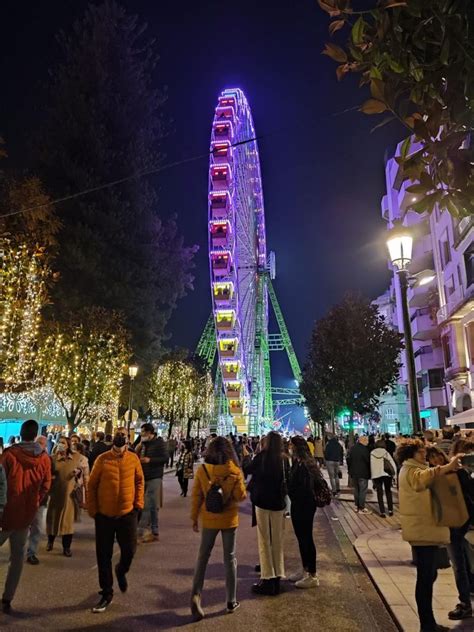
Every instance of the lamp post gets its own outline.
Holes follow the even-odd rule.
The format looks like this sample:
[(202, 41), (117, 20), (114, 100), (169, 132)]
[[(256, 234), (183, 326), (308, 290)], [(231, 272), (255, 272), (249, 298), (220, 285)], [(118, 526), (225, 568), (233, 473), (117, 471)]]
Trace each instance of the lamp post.
[(391, 263), (396, 270), (400, 283), (404, 336), (409, 385), (409, 390), (413, 428), (414, 433), (422, 432), (419, 404), (418, 388), (413, 347), (413, 343), (407, 293), (409, 285), (409, 273), (407, 267), (411, 260), (412, 256), (413, 238), (407, 230), (401, 229), (394, 229), (391, 232), (387, 242)]
[(133, 399), (133, 386), (134, 380), (138, 372), (138, 366), (134, 365), (130, 365), (128, 370), (130, 379), (129, 400), (129, 413), (127, 423), (127, 435), (130, 431), (130, 426), (132, 419), (132, 415), (133, 407), (132, 409)]

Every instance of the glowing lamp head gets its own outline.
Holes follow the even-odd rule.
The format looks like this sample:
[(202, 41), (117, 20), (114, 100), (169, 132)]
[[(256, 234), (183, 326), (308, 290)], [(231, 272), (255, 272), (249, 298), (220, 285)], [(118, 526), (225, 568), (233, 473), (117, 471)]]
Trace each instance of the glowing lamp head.
[(130, 365), (132, 366), (129, 366), (128, 370), (130, 378), (134, 379), (137, 375), (138, 371), (138, 366), (134, 365)]
[(413, 238), (407, 230), (403, 229), (395, 229), (391, 231), (389, 239), (387, 241), (387, 245), (389, 252), (390, 260), (393, 266), (401, 270), (405, 270), (411, 261), (412, 257)]

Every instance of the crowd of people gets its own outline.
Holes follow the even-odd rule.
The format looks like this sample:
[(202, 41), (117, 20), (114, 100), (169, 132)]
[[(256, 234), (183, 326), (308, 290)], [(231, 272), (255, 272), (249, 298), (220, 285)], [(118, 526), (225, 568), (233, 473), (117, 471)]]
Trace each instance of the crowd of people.
[[(223, 542), (227, 612), (232, 613), (240, 606), (237, 595), (236, 535), (239, 523), (239, 504), (250, 496), (259, 557), (255, 569), (261, 577), (251, 588), (256, 595), (278, 596), (285, 575), (285, 518), (290, 518), (299, 547), (301, 570), (287, 578), (299, 589), (316, 588), (319, 584), (313, 526), (317, 509), (340, 497), (344, 460), (348, 471), (348, 486), (353, 489), (355, 512), (368, 513), (367, 496), (370, 480), (376, 493), (380, 517), (392, 516), (394, 511), (393, 485), (397, 485), (402, 537), (411, 544), (417, 570), (416, 599), (422, 632), (441, 632), (444, 628), (435, 622), (432, 606), (433, 587), (440, 562), (440, 547), (447, 547), (460, 600), (448, 616), (454, 620), (472, 617), (470, 596), (474, 589), (466, 537), (474, 521), (474, 463), (464, 455), (474, 455), (474, 442), (455, 428), (445, 428), (440, 434), (427, 430), (421, 438), (392, 438), (388, 435), (346, 437), (329, 435), (323, 438), (286, 437), (274, 431), (262, 437), (233, 436), (219, 437), (214, 433), (204, 439), (159, 438), (152, 423), (145, 423), (133, 444), (125, 428), (118, 428), (112, 436), (97, 432), (92, 441), (78, 435), (38, 437), (38, 425), (33, 419), (22, 424), (20, 441), (14, 439), (2, 455), (0, 470), (0, 506), (1, 520), (0, 545), (9, 540), (11, 553), (2, 600), (2, 612), (9, 613), (25, 560), (34, 566), (40, 563), (38, 552), (45, 519), (46, 551), (52, 551), (57, 537), (61, 537), (63, 556), (72, 557), (74, 528), (84, 510), (94, 519), (100, 599), (92, 609), (95, 614), (106, 611), (113, 599), (114, 572), (119, 589), (124, 593), (128, 587), (127, 575), (139, 543), (159, 542), (159, 511), (162, 504), (164, 467), (174, 469), (184, 498), (192, 481), (191, 526), (201, 537), (192, 586), (191, 611), (194, 621), (204, 618), (202, 595), (207, 565), (219, 532)], [(120, 559), (112, 570), (113, 547), (116, 539), (120, 550)], [(325, 467), (330, 487), (322, 474)]]

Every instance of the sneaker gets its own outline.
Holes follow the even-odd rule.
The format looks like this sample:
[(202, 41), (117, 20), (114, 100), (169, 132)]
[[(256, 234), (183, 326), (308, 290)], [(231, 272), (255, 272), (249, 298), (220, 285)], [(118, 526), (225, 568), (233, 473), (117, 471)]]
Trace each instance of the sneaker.
[(191, 610), (193, 621), (199, 621), (204, 618), (205, 614), (201, 606), (201, 599), (200, 595), (193, 595), (191, 602)]
[(358, 513), (359, 512), (359, 508), (357, 507), (354, 508), (355, 513)]
[(367, 515), (372, 513), (369, 509), (365, 508), (360, 510), (362, 514), (367, 514)]
[(232, 613), (240, 607), (240, 602), (236, 602), (238, 601), (234, 602), (229, 602), (227, 603), (226, 612), (228, 613)]
[(27, 557), (27, 563), (28, 563), (32, 565), (37, 565), (40, 563), (38, 557), (37, 559), (36, 555), (31, 555)]
[(69, 558), (73, 556), (72, 555), (71, 549), (67, 548), (63, 549), (63, 555)]
[(119, 570), (119, 565), (118, 563), (115, 567), (115, 572), (120, 591), (124, 593), (127, 591), (128, 587), (128, 582), (125, 573), (120, 573)]
[(263, 579), (257, 583), (253, 584), (251, 589), (253, 593), (261, 595), (274, 596), (276, 593), (275, 588), (275, 584), (273, 579)]
[(317, 575), (314, 576), (307, 572), (304, 577), (295, 583), (295, 587), (302, 589), (307, 589), (317, 587), (319, 586), (319, 579)]
[(153, 541), (158, 542), (159, 542), (159, 534), (153, 534)]
[(472, 617), (473, 613), (472, 612), (472, 608), (470, 604), (458, 603), (456, 606), (456, 608), (448, 613), (448, 618), (451, 620), (459, 620)]
[(292, 574), (287, 578), (288, 580), (289, 581), (294, 583), (300, 580), (305, 576), (305, 572), (300, 570)]
[(5, 614), (11, 614), (12, 610), (11, 605), (11, 600), (2, 599), (2, 612)]
[(101, 597), (100, 601), (91, 609), (92, 613), (101, 613), (105, 611), (111, 603), (113, 599), (108, 599), (104, 597)]
[(389, 511), (388, 513), (389, 517), (393, 517), (394, 513), (393, 515), (393, 511)]
[(380, 517), (382, 518), (386, 518), (386, 514), (384, 513), (380, 513)]
[(159, 536), (156, 536), (151, 533), (149, 533), (142, 538), (142, 542), (145, 543), (152, 543), (159, 540)]
[(255, 565), (254, 570), (255, 572), (259, 573), (261, 572), (261, 568), (260, 564), (256, 564), (258, 565)]

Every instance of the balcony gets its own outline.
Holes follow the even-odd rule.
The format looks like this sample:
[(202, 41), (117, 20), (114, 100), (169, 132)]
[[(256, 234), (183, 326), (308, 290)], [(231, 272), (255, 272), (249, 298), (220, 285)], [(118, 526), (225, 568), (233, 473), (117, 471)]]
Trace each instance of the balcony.
[(462, 286), (458, 286), (454, 292), (448, 297), (447, 304), (440, 308), (437, 313), (437, 320), (439, 326), (450, 319), (454, 319), (458, 320), (462, 318), (474, 308), (474, 284), (471, 284), (465, 292)]
[(419, 308), (427, 306), (430, 300), (432, 294), (436, 287), (436, 278), (433, 278), (430, 282), (423, 285), (417, 285), (408, 288), (407, 294), (409, 306), (411, 308)]
[(432, 310), (428, 306), (423, 308), (417, 309), (411, 317), (411, 326), (413, 339), (423, 341), (430, 340), (437, 336), (437, 324), (432, 317)]
[(444, 388), (428, 388), (423, 390), (422, 396), (424, 408), (434, 408), (447, 406), (446, 397)]
[(417, 374), (419, 374), (430, 369), (443, 367), (443, 360), (441, 347), (434, 347), (431, 345), (424, 345), (416, 349), (414, 354), (415, 358), (415, 367)]
[(429, 234), (414, 240), (412, 261), (410, 263), (409, 270), (411, 274), (417, 274), (425, 270), (430, 270), (434, 269), (434, 262), (432, 244), (431, 235)]

